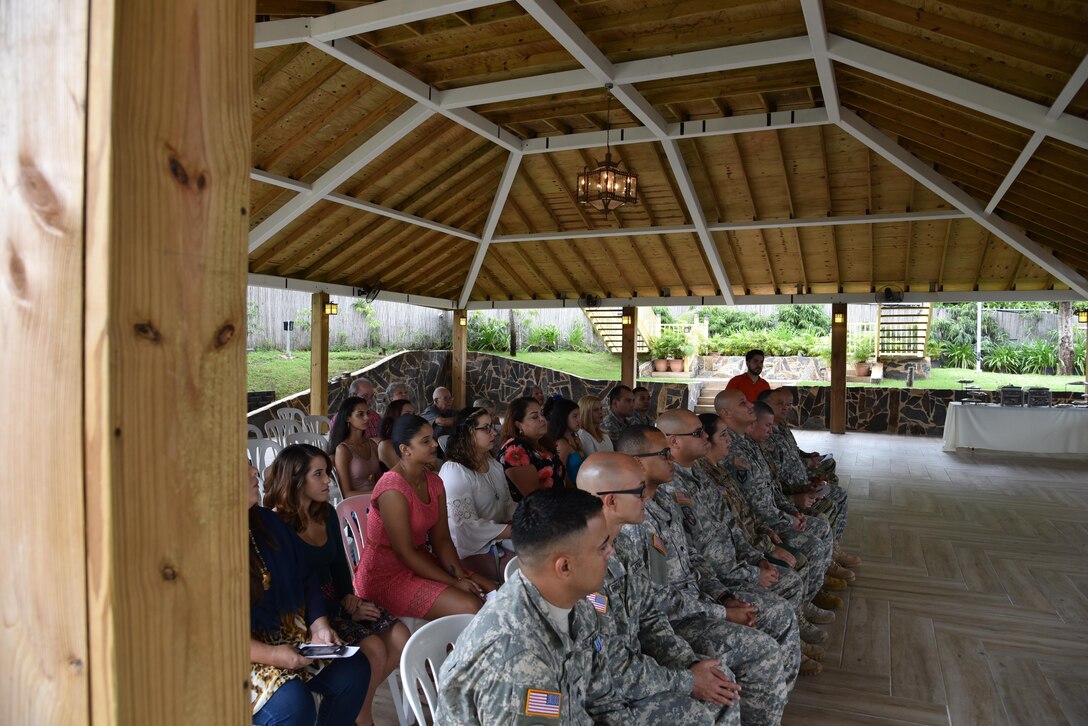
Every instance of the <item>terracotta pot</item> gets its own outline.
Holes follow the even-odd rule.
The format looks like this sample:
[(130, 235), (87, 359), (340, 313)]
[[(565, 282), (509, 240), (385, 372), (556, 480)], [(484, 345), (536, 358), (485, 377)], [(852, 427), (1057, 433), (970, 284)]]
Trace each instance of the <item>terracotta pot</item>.
[(860, 362), (855, 364), (855, 371), (856, 375), (860, 377), (869, 376), (871, 373), (871, 364), (867, 362)]
[(670, 372), (684, 372), (684, 359), (668, 359), (668, 367)]
[(665, 372), (668, 368), (668, 361), (665, 359), (653, 359), (653, 370), (656, 372)]

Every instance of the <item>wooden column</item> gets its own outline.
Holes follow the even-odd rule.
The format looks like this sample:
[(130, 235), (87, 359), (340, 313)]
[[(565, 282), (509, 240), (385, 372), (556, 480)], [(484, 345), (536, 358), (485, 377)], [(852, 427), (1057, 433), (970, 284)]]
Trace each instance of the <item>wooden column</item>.
[(312, 294), (311, 321), (311, 370), (310, 415), (328, 415), (328, 387), (329, 367), (328, 363), (329, 319), (325, 312), (325, 307), (329, 300), (329, 296), (325, 291)]
[(0, 19), (0, 93), (5, 105), (5, 130), (0, 135), (0, 348), (0, 377), (6, 414), (0, 420), (0, 457), (4, 470), (0, 493), (0, 542), (3, 554), (0, 582), (0, 724), (89, 724), (90, 647), (88, 638), (87, 557), (83, 436), (83, 340), (86, 118), (89, 5), (55, 0), (5, 0)]
[(637, 354), (637, 339), (638, 307), (624, 307), (621, 314), (623, 320), (627, 321), (622, 325), (621, 334), (621, 382), (633, 388), (636, 383), (638, 369)]
[[(42, 500), (48, 512), (35, 527), (53, 527), (86, 501), (87, 597), (78, 596), (83, 583), (62, 565), (78, 553), (79, 528), (43, 545), (51, 562), (20, 584), (44, 610), (84, 606), (89, 624), (89, 662), (75, 648), (59, 671), (8, 673), (23, 701), (47, 704), (49, 690), (90, 666), (90, 711), (72, 719), (29, 720), (24, 723), (69, 723), (116, 724), (249, 723), (247, 486), (245, 475), (245, 374), (246, 284), (254, 5), (243, 0), (90, 0), (89, 63), (74, 63), (73, 74), (87, 76), (86, 220), (82, 328), (54, 329), (44, 313), (23, 310), (23, 323), (43, 340), (55, 335), (84, 342), (84, 363), (50, 368), (43, 358), (27, 358), (52, 378), (48, 396), (82, 377), (83, 393), (56, 407), (49, 398), (23, 411), (34, 418), (37, 490), (43, 466), (63, 468), (63, 491), (24, 497), (14, 514), (27, 520), (31, 500)], [(80, 204), (80, 196), (53, 188), (54, 169), (43, 156), (40, 179), (23, 172), (44, 232), (54, 237), (75, 231), (79, 220), (66, 206)], [(43, 124), (42, 139), (49, 147), (59, 143), (49, 125), (81, 113), (80, 84), (43, 84), (33, 91), (67, 98), (56, 114), (18, 113), (27, 123)], [(57, 6), (35, 14), (44, 28), (66, 24), (81, 4), (35, 0), (20, 4)], [(45, 58), (64, 63), (71, 46), (60, 39), (15, 62), (22, 70)], [(38, 627), (33, 646), (0, 648), (0, 652), (35, 654), (59, 634)], [(84, 446), (45, 453), (81, 422)], [(81, 289), (75, 285), (47, 303), (65, 309)], [(38, 276), (52, 274), (30, 267), (27, 291), (46, 292)], [(78, 165), (84, 158), (64, 152), (65, 165)], [(67, 588), (65, 597), (50, 597), (56, 587)]]
[(831, 355), (831, 379), (829, 407), (829, 429), (831, 433), (844, 434), (846, 426), (846, 374), (847, 352), (847, 304), (835, 302), (832, 306)]
[(457, 309), (453, 314), (453, 326), (451, 364), (451, 388), (454, 410), (460, 410), (472, 403), (466, 399), (467, 366), (468, 310)]

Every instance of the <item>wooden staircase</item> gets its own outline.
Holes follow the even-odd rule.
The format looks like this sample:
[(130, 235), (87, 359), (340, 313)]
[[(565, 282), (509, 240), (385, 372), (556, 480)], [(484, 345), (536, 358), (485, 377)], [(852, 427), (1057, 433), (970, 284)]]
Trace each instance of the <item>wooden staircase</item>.
[(710, 413), (714, 413), (714, 398), (720, 391), (725, 389), (728, 381), (725, 379), (707, 380), (701, 389), (695, 410), (695, 414)]
[(932, 312), (931, 303), (883, 303), (879, 305), (876, 338), (876, 356), (878, 360), (885, 358), (896, 357), (920, 358), (925, 356)]
[[(622, 308), (595, 307), (583, 309), (586, 316), (590, 321), (595, 331), (611, 353), (618, 354), (622, 352)], [(638, 353), (648, 353), (648, 347), (642, 331), (643, 327), (640, 323), (636, 339)], [(652, 311), (640, 311), (641, 315), (653, 315)]]

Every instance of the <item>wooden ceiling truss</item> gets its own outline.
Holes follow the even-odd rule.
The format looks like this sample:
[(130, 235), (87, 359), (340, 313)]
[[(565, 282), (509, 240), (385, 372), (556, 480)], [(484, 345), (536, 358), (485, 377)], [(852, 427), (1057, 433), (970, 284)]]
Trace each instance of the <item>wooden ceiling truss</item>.
[[(460, 308), (578, 305), (587, 294), (618, 304), (714, 303), (851, 300), (890, 285), (919, 300), (969, 296), (1088, 297), (1088, 9), (1032, 1), (991, 13), (984, 3), (902, 0), (876, 5), (858, 0), (737, 0), (677, 5), (660, 0), (572, 3), (553, 0), (387, 0), (371, 3), (258, 0), (250, 245), (251, 284), (351, 293), (377, 287), (381, 298)], [(602, 158), (606, 142), (621, 165), (639, 173), (640, 205), (603, 215), (578, 203), (572, 183), (577, 172)]]

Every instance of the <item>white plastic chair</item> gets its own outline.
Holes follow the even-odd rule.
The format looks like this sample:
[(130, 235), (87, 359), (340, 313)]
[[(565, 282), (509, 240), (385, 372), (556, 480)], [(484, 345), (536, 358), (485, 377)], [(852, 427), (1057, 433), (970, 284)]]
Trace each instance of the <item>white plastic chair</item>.
[(520, 571), (520, 565), (519, 558), (516, 556), (509, 560), (504, 571), (504, 581), (509, 581), (514, 572)]
[(257, 468), (260, 495), (262, 503), (265, 493), (265, 472), (283, 448), (277, 441), (267, 438), (247, 439), (247, 450), (250, 463)]
[(279, 408), (274, 412), (279, 420), (296, 420), (302, 423), (306, 415), (304, 410), (288, 406)]
[(274, 439), (282, 446), (286, 446), (286, 437), (291, 434), (300, 433), (302, 430), (302, 422), (293, 420), (276, 419), (265, 422), (264, 427), (267, 437)]
[(247, 438), (264, 438), (264, 434), (258, 426), (251, 424), (247, 424)]
[(301, 444), (307, 444), (319, 448), (327, 453), (328, 449), (329, 443), (325, 436), (320, 434), (307, 431), (289, 434), (286, 437), (286, 445)]
[(303, 422), (304, 430), (318, 434), (327, 435), (331, 429), (330, 417), (319, 415), (311, 415), (303, 417)]
[[(437, 702), (437, 691), (436, 684), (440, 669), (448, 654), (449, 648), (472, 620), (472, 614), (459, 614), (440, 618), (425, 624), (413, 633), (404, 647), (401, 655), (400, 670), (404, 684), (404, 692), (417, 721), (421, 724), (426, 724)], [(419, 687), (423, 689), (427, 702), (426, 711), (418, 692)]]

